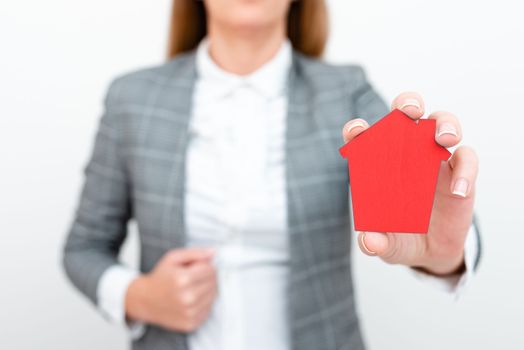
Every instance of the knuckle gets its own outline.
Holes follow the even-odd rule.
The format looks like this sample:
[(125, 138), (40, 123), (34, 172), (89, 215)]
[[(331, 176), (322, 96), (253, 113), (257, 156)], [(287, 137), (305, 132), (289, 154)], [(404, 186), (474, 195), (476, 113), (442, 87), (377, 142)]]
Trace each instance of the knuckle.
[(188, 306), (188, 305), (192, 305), (195, 301), (196, 296), (195, 295), (193, 292), (186, 292), (181, 295), (181, 300), (182, 304)]
[(175, 275), (174, 281), (175, 285), (178, 289), (182, 289), (188, 286), (189, 282), (189, 277), (187, 274), (183, 273), (179, 273)]

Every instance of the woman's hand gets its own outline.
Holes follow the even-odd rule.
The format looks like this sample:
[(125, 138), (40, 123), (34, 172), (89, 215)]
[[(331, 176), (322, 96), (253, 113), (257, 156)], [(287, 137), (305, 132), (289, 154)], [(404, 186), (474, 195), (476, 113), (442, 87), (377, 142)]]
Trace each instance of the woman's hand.
[[(412, 234), (360, 232), (358, 240), (361, 249), (366, 255), (378, 256), (388, 263), (401, 264), (420, 268), (437, 275), (447, 275), (460, 271), (464, 263), (464, 244), (467, 233), (472, 222), (476, 179), (478, 170), (478, 160), (475, 153), (471, 148), (462, 146), (457, 148), (452, 156), (448, 161), (441, 164), (428, 234)], [(453, 147), (461, 141), (462, 135), (460, 123), (453, 114), (446, 112), (433, 112), (428, 118), (436, 120), (436, 132), (435, 139), (437, 143), (445, 147)], [(398, 96), (392, 103), (392, 109), (399, 109), (415, 120), (421, 118), (424, 113), (424, 102), (420, 95), (412, 92), (407, 92)], [(367, 129), (369, 125), (363, 119), (355, 119), (348, 122), (343, 129), (344, 142), (348, 142)]]
[(174, 331), (190, 332), (198, 328), (207, 318), (217, 293), (217, 285), (216, 272), (211, 262), (213, 251), (206, 249), (194, 248), (190, 249), (176, 249), (165, 254), (150, 273), (140, 276), (131, 283), (127, 291), (125, 301), (125, 308), (127, 317), (133, 320), (155, 324)]

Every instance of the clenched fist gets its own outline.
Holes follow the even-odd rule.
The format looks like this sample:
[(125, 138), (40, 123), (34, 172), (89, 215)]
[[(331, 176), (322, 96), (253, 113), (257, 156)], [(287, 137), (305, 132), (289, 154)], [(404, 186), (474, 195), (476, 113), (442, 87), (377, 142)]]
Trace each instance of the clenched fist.
[(137, 278), (131, 283), (127, 291), (125, 301), (125, 308), (127, 317), (134, 320), (158, 325), (170, 330), (188, 332), (195, 330), (205, 321), (210, 311), (217, 293), (217, 282), (216, 271), (212, 264), (213, 251), (209, 249), (192, 248), (190, 249), (176, 249), (165, 254), (152, 271)]

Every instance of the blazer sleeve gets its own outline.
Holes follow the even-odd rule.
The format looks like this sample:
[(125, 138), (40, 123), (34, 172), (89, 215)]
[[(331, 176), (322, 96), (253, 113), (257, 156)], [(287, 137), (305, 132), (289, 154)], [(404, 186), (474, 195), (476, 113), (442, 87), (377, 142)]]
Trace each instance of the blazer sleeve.
[(96, 295), (97, 287), (100, 277), (106, 269), (118, 263), (119, 252), (127, 234), (127, 224), (131, 215), (129, 185), (120, 144), (120, 130), (117, 110), (118, 88), (117, 83), (113, 82), (108, 91), (105, 101), (105, 110), (99, 124), (91, 157), (85, 169), (85, 179), (76, 213), (63, 250), (63, 265), (67, 275), (74, 285), (94, 303), (97, 304)]

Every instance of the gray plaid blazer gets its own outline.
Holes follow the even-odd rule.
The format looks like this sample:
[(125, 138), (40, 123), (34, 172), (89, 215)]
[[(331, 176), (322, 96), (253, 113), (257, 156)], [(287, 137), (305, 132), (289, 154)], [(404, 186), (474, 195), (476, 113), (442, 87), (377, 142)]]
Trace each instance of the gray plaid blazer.
[[(67, 275), (78, 289), (95, 304), (97, 284), (102, 273), (110, 266), (118, 263), (119, 250), (125, 239), (128, 220), (134, 219), (139, 227), (141, 248), (140, 266), (141, 272), (149, 272), (166, 251), (185, 245), (184, 214), (185, 153), (188, 142), (188, 122), (191, 115), (192, 96), (196, 75), (194, 53), (188, 53), (160, 66), (132, 73), (116, 79), (110, 86), (91, 158), (86, 168), (86, 177), (77, 212), (64, 249), (64, 264)], [(364, 348), (355, 307), (350, 262), (350, 221), (348, 213), (348, 178), (345, 160), (339, 156), (338, 149), (342, 144), (341, 128), (351, 116), (364, 117), (370, 124), (387, 113), (387, 107), (367, 82), (362, 69), (355, 66), (334, 66), (310, 59), (294, 52), (288, 83), (289, 88), (286, 145), (286, 170), (291, 263), (288, 293), (288, 310), (293, 350), (344, 349), (360, 350)], [(187, 349), (186, 335), (149, 325), (144, 336), (132, 344), (132, 349)]]

